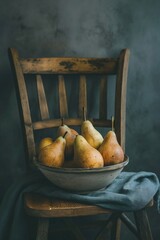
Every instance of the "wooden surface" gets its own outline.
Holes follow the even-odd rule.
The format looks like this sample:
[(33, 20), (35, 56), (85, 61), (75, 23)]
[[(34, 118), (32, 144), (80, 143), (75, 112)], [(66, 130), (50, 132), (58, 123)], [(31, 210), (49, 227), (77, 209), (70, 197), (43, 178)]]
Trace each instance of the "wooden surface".
[(42, 120), (49, 119), (49, 113), (47, 101), (45, 92), (43, 84), (43, 81), (41, 75), (37, 75), (36, 77), (37, 83), (37, 89), (38, 95), (39, 105), (40, 109), (41, 117)]
[(75, 58), (69, 57), (71, 58), (64, 57), (66, 58), (63, 57), (59, 58), (41, 58), (25, 59), (21, 59), (20, 62), (22, 69), (25, 74), (27, 73), (31, 73), (36, 74), (34, 73), (45, 74), (61, 74), (82, 73), (102, 73), (113, 74), (116, 72), (117, 64), (117, 59), (97, 58)]
[(38, 194), (28, 193), (26, 194), (25, 195), (25, 208), (28, 214), (33, 216), (44, 217), (66, 217), (83, 216), (112, 213), (111, 212), (111, 211), (92, 205), (82, 204), (77, 202), (60, 200), (59, 199), (55, 200), (43, 196)]

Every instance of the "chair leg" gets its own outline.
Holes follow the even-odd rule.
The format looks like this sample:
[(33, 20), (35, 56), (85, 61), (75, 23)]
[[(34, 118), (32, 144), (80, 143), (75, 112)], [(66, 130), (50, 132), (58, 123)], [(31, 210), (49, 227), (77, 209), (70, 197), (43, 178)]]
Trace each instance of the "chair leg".
[(120, 220), (119, 215), (115, 215), (112, 221), (111, 234), (111, 240), (120, 240), (121, 230), (121, 218)]
[(121, 230), (121, 218), (120, 220), (121, 213), (117, 214), (111, 214), (111, 215), (106, 222), (105, 226), (100, 231), (95, 239), (98, 240), (104, 239), (104, 234), (106, 230), (106, 229), (110, 229), (111, 232), (109, 232), (110, 234), (110, 239), (113, 240), (120, 240)]
[(71, 218), (66, 219), (68, 220), (63, 220), (68, 229), (70, 229), (71, 233), (75, 236), (75, 239), (80, 240), (85, 240), (85, 239), (82, 233), (79, 228), (78, 228), (74, 222)]
[(104, 239), (104, 232), (105, 234), (106, 230), (111, 229), (112, 224), (112, 220), (113, 216), (112, 215), (106, 220), (105, 224), (99, 232), (96, 237), (95, 240), (99, 240)]
[(48, 236), (49, 224), (49, 218), (39, 218), (38, 221), (37, 233), (36, 240), (48, 240)]
[(137, 237), (138, 237), (138, 235), (137, 226), (128, 218), (126, 214), (122, 213), (120, 217), (120, 218), (122, 222), (123, 223), (124, 223), (127, 228)]
[(138, 234), (139, 240), (153, 240), (152, 234), (151, 231), (149, 222), (147, 214), (146, 209), (144, 209), (134, 212), (135, 220), (138, 232)]

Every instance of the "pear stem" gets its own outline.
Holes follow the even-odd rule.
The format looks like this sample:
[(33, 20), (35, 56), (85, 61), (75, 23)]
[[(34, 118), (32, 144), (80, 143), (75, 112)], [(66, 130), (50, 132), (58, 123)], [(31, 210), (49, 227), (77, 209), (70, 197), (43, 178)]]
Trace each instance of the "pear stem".
[(86, 112), (84, 106), (83, 109), (83, 120), (86, 121)]
[(112, 131), (116, 130), (114, 128), (114, 117), (113, 115), (111, 120), (112, 122)]
[(61, 118), (61, 126), (65, 125), (64, 124), (64, 118)]
[(67, 135), (68, 131), (66, 131), (63, 136), (64, 139), (66, 135)]

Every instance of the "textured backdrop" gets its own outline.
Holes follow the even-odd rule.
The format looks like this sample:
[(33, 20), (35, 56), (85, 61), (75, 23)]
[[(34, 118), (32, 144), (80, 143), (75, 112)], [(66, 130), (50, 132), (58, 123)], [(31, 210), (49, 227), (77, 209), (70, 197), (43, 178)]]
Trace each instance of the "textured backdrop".
[[(21, 131), (17, 105), (13, 83), (13, 78), (9, 63), (7, 51), (8, 47), (13, 47), (17, 48), (21, 55), (26, 57), (47, 56), (68, 56), (95, 57), (116, 56), (122, 48), (130, 48), (131, 52), (128, 80), (127, 107), (126, 151), (130, 158), (130, 163), (127, 170), (137, 171), (141, 170), (150, 171), (160, 174), (159, 168), (160, 156), (160, 96), (159, 92), (160, 88), (160, 33), (159, 29), (160, 23), (160, 17), (159, 13), (160, 5), (160, 0), (111, 0), (113, 1), (105, 0), (57, 0), (33, 0), (31, 1), (19, 0), (12, 1), (8, 0), (0, 0), (0, 31), (1, 35), (0, 42), (0, 115), (1, 122), (0, 127), (0, 155), (1, 159), (0, 178), (0, 195), (1, 197), (16, 175), (25, 173), (25, 166)], [(160, 221), (160, 217), (155, 210), (149, 213), (152, 219), (152, 227), (154, 231), (155, 239), (160, 233), (156, 222)]]

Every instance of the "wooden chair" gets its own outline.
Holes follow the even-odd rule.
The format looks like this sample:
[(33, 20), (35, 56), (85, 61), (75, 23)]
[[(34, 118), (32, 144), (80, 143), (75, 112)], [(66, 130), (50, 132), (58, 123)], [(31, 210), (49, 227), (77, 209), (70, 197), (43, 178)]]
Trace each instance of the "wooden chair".
[[(36, 153), (36, 144), (42, 136), (42, 134), (54, 131), (60, 125), (63, 117), (65, 125), (75, 127), (79, 127), (83, 120), (83, 110), (85, 109), (88, 118), (96, 128), (104, 129), (105, 134), (108, 128), (112, 128), (112, 122), (111, 116), (114, 115), (114, 127), (119, 142), (125, 151), (125, 133), (126, 111), (126, 89), (128, 69), (129, 57), (130, 53), (129, 49), (122, 50), (118, 56), (114, 58), (78, 58), (64, 57), (42, 58), (20, 58), (16, 49), (9, 48), (9, 56), (15, 77), (15, 83), (18, 102), (26, 152), (26, 158), (31, 164)], [(64, 221), (66, 226), (72, 229), (75, 239), (84, 239), (84, 237), (72, 220), (75, 217), (99, 215), (104, 215), (106, 222), (101, 231), (96, 237), (97, 240), (104, 239), (103, 234), (108, 226), (111, 226), (111, 239), (117, 240), (120, 239), (120, 225), (122, 221), (128, 228), (138, 239), (145, 240), (151, 240), (152, 236), (145, 208), (134, 212), (135, 223), (131, 222), (125, 213), (119, 212), (115, 212), (95, 206), (66, 201), (49, 199), (45, 197), (29, 193), (25, 195), (25, 207), (26, 213), (38, 219), (37, 240), (48, 240), (49, 223), (51, 218), (65, 219)], [(94, 112), (92, 117), (91, 112), (95, 111), (94, 103), (99, 108), (98, 112)], [(96, 95), (92, 89), (93, 85), (99, 93)], [(34, 115), (36, 110), (38, 110), (38, 114)], [(47, 85), (47, 81), (51, 84), (51, 86)], [(74, 101), (71, 97), (75, 97)]]

